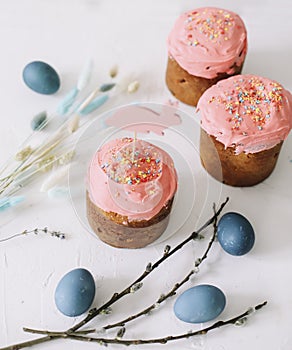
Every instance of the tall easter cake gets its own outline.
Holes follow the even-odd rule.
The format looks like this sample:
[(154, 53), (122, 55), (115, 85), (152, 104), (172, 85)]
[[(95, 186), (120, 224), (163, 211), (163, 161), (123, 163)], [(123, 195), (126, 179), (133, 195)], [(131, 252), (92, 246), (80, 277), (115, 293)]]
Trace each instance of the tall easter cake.
[(102, 146), (93, 157), (88, 170), (87, 183), (87, 214), (88, 220), (93, 230), (101, 240), (114, 247), (127, 248), (141, 248), (151, 243), (161, 236), (167, 226), (171, 209), (177, 186), (177, 176), (172, 159), (164, 150), (145, 141), (129, 138), (123, 138), (110, 141)]
[(176, 98), (185, 103), (191, 105), (196, 106), (200, 97), (205, 90), (220, 80), (241, 73), (247, 50), (247, 34), (245, 26), (241, 18), (233, 12), (222, 9), (210, 7), (204, 7), (183, 13), (177, 20), (168, 37), (168, 62), (166, 74), (166, 82), (169, 89)]
[(262, 181), (270, 175), (275, 167), (282, 144), (292, 128), (292, 95), (278, 83), (269, 79), (253, 75), (238, 75), (219, 82), (207, 90), (199, 100), (198, 109), (201, 114), (201, 127), (200, 150), (201, 161), (206, 170), (214, 177), (226, 184), (234, 186), (249, 186), (254, 185)]

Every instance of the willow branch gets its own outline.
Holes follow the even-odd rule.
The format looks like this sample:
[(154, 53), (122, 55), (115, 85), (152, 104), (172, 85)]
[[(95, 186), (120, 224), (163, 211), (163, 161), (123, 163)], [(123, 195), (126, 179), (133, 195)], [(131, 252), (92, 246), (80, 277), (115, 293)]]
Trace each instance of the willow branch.
[(0, 350), (18, 350), (36, 345), (50, 341), (56, 339), (60, 338), (61, 337), (56, 337), (47, 336), (43, 337), (27, 341), (1, 348)]
[(159, 259), (155, 263), (151, 265), (151, 269), (146, 269), (138, 278), (122, 291), (118, 293), (114, 293), (112, 297), (104, 304), (98, 308), (91, 310), (85, 318), (67, 331), (70, 332), (74, 332), (80, 328), (85, 325), (98, 315), (104, 310), (108, 308), (113, 304), (132, 291), (132, 288), (140, 283), (151, 273), (162, 264), (162, 263), (188, 243), (198, 237), (199, 234), (210, 225), (216, 221), (221, 212), (229, 200), (228, 196), (225, 201), (221, 205), (217, 211), (215, 211), (212, 217), (196, 231), (195, 231), (187, 238), (175, 247), (167, 252)]
[[(199, 267), (207, 257), (210, 250), (215, 240), (217, 233), (217, 216), (215, 216), (213, 224), (213, 234), (205, 251), (201, 258), (197, 259), (195, 263), (194, 269), (193, 269), (179, 282), (177, 282), (169, 292), (160, 296), (153, 304), (145, 308), (139, 312), (113, 324), (109, 324), (103, 327), (104, 330), (111, 329), (117, 327), (124, 327), (126, 323), (128, 323), (144, 315), (148, 314), (155, 309), (166, 300), (175, 295), (176, 295), (177, 290), (187, 282), (188, 282), (191, 277), (198, 272)], [(215, 204), (213, 208), (215, 215), (216, 213)]]
[[(23, 331), (34, 334), (47, 335), (53, 337), (64, 337), (64, 334), (67, 332), (54, 331), (40, 330), (24, 327), (23, 326)], [(85, 335), (96, 332), (96, 329), (87, 329), (89, 330), (76, 331), (75, 334), (78, 335)]]
[(166, 260), (171, 256), (178, 251), (184, 246), (191, 241), (199, 237), (199, 235), (202, 231), (215, 222), (216, 222), (218, 217), (229, 200), (228, 196), (225, 201), (221, 204), (218, 210), (214, 212), (213, 216), (202, 225), (198, 230), (191, 233), (189, 237), (188, 237), (172, 249), (167, 245), (164, 254), (164, 255), (153, 264), (152, 263), (151, 268), (146, 268), (144, 272), (133, 282), (127, 287), (119, 293), (115, 292), (108, 301), (98, 308), (91, 309), (88, 313), (86, 317), (74, 326), (70, 328), (66, 331), (57, 333), (53, 332), (43, 332), (46, 334), (51, 334), (44, 337), (18, 344), (3, 348), (0, 348), (0, 350), (17, 350), (41, 343), (49, 341), (60, 338), (76, 337), (76, 340), (81, 340), (81, 338), (87, 340), (92, 338), (83, 337), (75, 332), (88, 323), (98, 315), (103, 312), (116, 302), (126, 295), (131, 293), (134, 287), (138, 285), (152, 272)]
[(237, 316), (224, 321), (218, 321), (210, 326), (200, 330), (181, 334), (180, 335), (172, 336), (172, 335), (160, 338), (146, 339), (133, 339), (125, 340), (127, 339), (109, 338), (96, 338), (77, 335), (74, 333), (68, 334), (68, 338), (81, 341), (97, 343), (101, 345), (114, 344), (124, 345), (128, 346), (131, 345), (154, 344), (165, 344), (169, 342), (188, 338), (204, 334), (206, 334), (211, 331), (220, 328), (224, 326), (235, 324), (239, 321), (248, 317), (253, 311), (257, 311), (261, 309), (268, 303), (266, 301), (260, 304), (259, 304), (252, 309), (250, 308), (244, 312)]

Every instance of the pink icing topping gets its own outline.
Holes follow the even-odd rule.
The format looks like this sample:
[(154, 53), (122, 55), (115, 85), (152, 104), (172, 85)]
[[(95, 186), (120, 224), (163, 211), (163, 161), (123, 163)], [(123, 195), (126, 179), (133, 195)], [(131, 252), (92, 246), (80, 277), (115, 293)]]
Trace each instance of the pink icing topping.
[(134, 220), (149, 220), (159, 212), (169, 199), (173, 197), (176, 191), (177, 185), (177, 177), (171, 157), (163, 150), (145, 141), (128, 138), (113, 140), (107, 143), (95, 153), (88, 170), (87, 187), (91, 199), (95, 205), (107, 212), (114, 212), (127, 217), (129, 221)]
[(198, 109), (201, 113), (201, 127), (209, 134), (213, 136), (227, 147), (234, 147), (237, 154), (242, 152), (249, 153), (255, 153), (273, 147), (287, 137), (292, 127), (292, 96), (290, 92), (284, 89), (281, 85), (274, 81), (264, 78), (252, 75), (237, 75), (219, 82), (204, 92), (198, 103)]
[(245, 25), (238, 15), (230, 11), (216, 8), (206, 7), (187, 12), (181, 15), (176, 22), (168, 38), (168, 47), (169, 55), (175, 59), (182, 68), (186, 70), (189, 74), (210, 79), (215, 77), (220, 73), (234, 74), (234, 65), (239, 66), (243, 63), (247, 49), (247, 35)]

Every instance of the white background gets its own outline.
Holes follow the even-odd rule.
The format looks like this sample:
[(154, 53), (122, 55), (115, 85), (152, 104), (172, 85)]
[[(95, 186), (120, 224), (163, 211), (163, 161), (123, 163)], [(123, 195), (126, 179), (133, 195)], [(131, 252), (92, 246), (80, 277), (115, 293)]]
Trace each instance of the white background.
[[(1, 101), (0, 156), (2, 163), (13, 153), (31, 132), (29, 124), (32, 116), (43, 110), (53, 112), (61, 99), (74, 84), (86, 60), (91, 57), (95, 64), (92, 82), (93, 87), (108, 80), (108, 71), (113, 64), (118, 64), (120, 71), (118, 80), (138, 80), (142, 88), (133, 96), (122, 91), (99, 110), (105, 111), (117, 105), (135, 101), (164, 102), (171, 97), (166, 88), (164, 80), (167, 58), (166, 39), (174, 21), (181, 12), (201, 6), (218, 6), (240, 13), (248, 29), (249, 48), (243, 73), (252, 73), (275, 79), (292, 91), (292, 73), (291, 68), (292, 46), (291, 2), (287, 0), (233, 1), (143, 0), (25, 0), (0, 1), (0, 91)], [(54, 330), (64, 330), (79, 320), (65, 317), (57, 311), (53, 300), (54, 290), (60, 278), (71, 269), (81, 266), (89, 269), (95, 277), (97, 287), (95, 305), (100, 305), (116, 291), (120, 291), (142, 272), (149, 261), (154, 261), (161, 256), (165, 242), (138, 251), (118, 250), (105, 245), (87, 232), (75, 213), (69, 198), (53, 199), (38, 194), (39, 183), (26, 192), (27, 202), (15, 209), (1, 214), (0, 238), (28, 229), (45, 226), (68, 233), (68, 239), (61, 241), (44, 235), (23, 237), (0, 244), (0, 347), (35, 337), (22, 331), (22, 326)], [(198, 283), (210, 283), (218, 286), (226, 293), (227, 305), (220, 319), (231, 317), (264, 300), (268, 300), (268, 306), (252, 317), (245, 327), (229, 326), (192, 341), (186, 340), (163, 346), (169, 349), (244, 350), (249, 349), (288, 350), (292, 348), (291, 324), (292, 312), (292, 257), (291, 253), (292, 241), (291, 223), (292, 203), (291, 177), (292, 173), (292, 139), (290, 135), (284, 145), (275, 171), (266, 181), (252, 188), (232, 188), (215, 183), (216, 191), (222, 191), (221, 200), (230, 195), (230, 201), (225, 211), (238, 211), (250, 219), (256, 231), (256, 244), (251, 253), (239, 258), (228, 256), (216, 245), (196, 278), (184, 286), (182, 290)], [(94, 320), (90, 326), (98, 328), (109, 322), (149, 304), (186, 274), (208, 242), (190, 244), (172, 258), (148, 279), (140, 292), (117, 303), (112, 316)], [(181, 333), (197, 328), (177, 321), (172, 312), (173, 298), (151, 316), (139, 320), (128, 326), (125, 338), (147, 338)], [(42, 60), (52, 65), (60, 74), (62, 85), (57, 94), (50, 96), (39, 95), (28, 89), (22, 81), (22, 71), (25, 65), (34, 60)], [(173, 246), (211, 215), (212, 202), (205, 204), (200, 220), (196, 215), (175, 235), (166, 242)], [(34, 347), (38, 349), (92, 349), (98, 345), (59, 340)], [(180, 104), (180, 108), (193, 116), (195, 124), (199, 117), (193, 110)], [(142, 348), (161, 349), (161, 345), (139, 347)], [(118, 349), (123, 346), (111, 346)]]

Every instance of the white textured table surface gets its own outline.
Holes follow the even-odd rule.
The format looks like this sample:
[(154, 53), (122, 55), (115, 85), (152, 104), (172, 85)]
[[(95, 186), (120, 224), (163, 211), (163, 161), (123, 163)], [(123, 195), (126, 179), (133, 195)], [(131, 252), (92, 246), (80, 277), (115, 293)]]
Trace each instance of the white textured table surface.
[[(99, 111), (105, 111), (115, 106), (135, 101), (164, 102), (171, 97), (166, 88), (164, 78), (167, 58), (166, 37), (176, 17), (183, 11), (206, 5), (214, 5), (235, 11), (243, 17), (248, 30), (249, 48), (243, 73), (253, 73), (277, 80), (292, 91), (292, 74), (291, 69), (292, 45), (291, 2), (287, 0), (233, 1), (143, 0), (49, 0), (12, 0), (0, 2), (0, 39), (1, 45), (0, 84), (1, 102), (0, 157), (2, 163), (15, 152), (21, 143), (30, 133), (31, 117), (44, 109), (52, 113), (59, 101), (74, 84), (85, 61), (92, 57), (95, 67), (91, 87), (106, 82), (107, 73), (112, 65), (118, 64), (120, 71), (119, 79), (138, 80), (141, 86), (136, 94), (122, 93), (108, 101)], [(26, 203), (0, 214), (1, 225), (0, 238), (28, 229), (45, 226), (68, 233), (67, 239), (61, 241), (44, 235), (22, 237), (0, 244), (0, 347), (33, 338), (35, 336), (22, 332), (23, 326), (41, 329), (58, 330), (66, 329), (83, 318), (67, 318), (59, 313), (54, 304), (54, 290), (59, 280), (67, 271), (80, 266), (88, 268), (93, 274), (97, 285), (95, 305), (99, 305), (116, 291), (120, 291), (140, 274), (148, 263), (161, 257), (165, 242), (135, 251), (114, 249), (104, 244), (87, 232), (75, 213), (69, 198), (51, 199), (45, 194), (39, 194), (39, 183), (29, 187)], [(249, 218), (256, 230), (256, 244), (251, 253), (238, 259), (230, 257), (215, 245), (197, 277), (184, 286), (183, 290), (197, 283), (210, 283), (221, 287), (227, 297), (227, 306), (220, 318), (227, 319), (264, 300), (268, 300), (268, 306), (249, 320), (245, 327), (228, 326), (195, 340), (184, 340), (166, 345), (141, 346), (140, 349), (169, 349), (244, 350), (249, 349), (288, 350), (292, 348), (291, 324), (292, 306), (292, 281), (290, 277), (292, 266), (292, 234), (291, 230), (292, 196), (291, 180), (292, 170), (292, 135), (284, 144), (276, 169), (271, 177), (256, 187), (248, 188), (232, 188), (214, 183), (217, 202), (230, 195), (230, 201), (226, 210), (240, 212)], [(207, 242), (191, 243), (164, 264), (146, 280), (141, 291), (126, 297), (115, 305), (111, 316), (99, 317), (89, 325), (97, 328), (151, 303), (159, 294), (167, 291), (188, 272)], [(173, 298), (150, 316), (128, 325), (125, 338), (146, 338), (186, 332), (193, 327), (177, 320), (172, 312)], [(22, 71), (25, 65), (34, 60), (43, 60), (56, 68), (61, 77), (62, 85), (57, 94), (49, 96), (39, 95), (28, 89), (22, 81)], [(212, 194), (206, 203), (202, 202), (203, 212), (194, 214), (179, 232), (168, 239), (167, 244), (174, 246), (212, 214)], [(92, 349), (98, 345), (59, 340), (36, 346), (35, 349)], [(180, 104), (181, 109), (193, 116), (193, 110)], [(124, 346), (114, 345), (117, 350)]]

